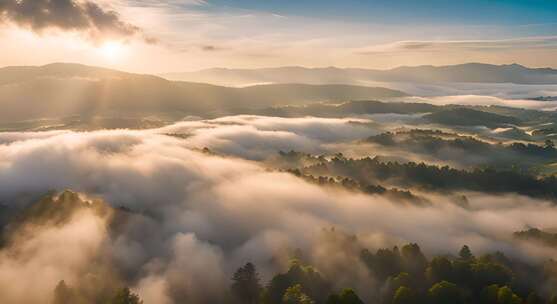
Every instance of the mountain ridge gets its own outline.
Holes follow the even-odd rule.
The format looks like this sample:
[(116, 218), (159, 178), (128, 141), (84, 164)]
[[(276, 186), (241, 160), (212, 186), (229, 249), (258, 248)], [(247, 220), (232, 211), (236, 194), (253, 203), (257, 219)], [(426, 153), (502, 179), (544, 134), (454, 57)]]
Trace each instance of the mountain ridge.
[(459, 82), (470, 83), (505, 83), (528, 84), (557, 84), (557, 69), (547, 67), (539, 68), (530, 68), (516, 63), (510, 64), (496, 65), (484, 63), (467, 63), (463, 64), (438, 66), (429, 65), (411, 66), (402, 66), (387, 70), (352, 68), (324, 67), (309, 68), (298, 66), (291, 66), (254, 69), (238, 69), (218, 68), (206, 69), (192, 72), (159, 74), (161, 77), (172, 80), (189, 80), (193, 78), (200, 79), (204, 82), (224, 85), (239, 86), (251, 83), (283, 83), (288, 81), (315, 84), (341, 83), (348, 84), (363, 84), (373, 82), (406, 82), (429, 83)]
[[(498, 67), (518, 67), (533, 70), (546, 70), (554, 72), (557, 72), (557, 68), (545, 67), (528, 67), (524, 65), (516, 63), (504, 64), (494, 64), (478, 62), (469, 62), (467, 63), (444, 65), (414, 65), (416, 66), (406, 65), (398, 66), (393, 68), (385, 69), (360, 68), (354, 67), (320, 66), (322, 67), (309, 67), (298, 65), (291, 65), (271, 67), (253, 68), (238, 68), (216, 67), (196, 70), (183, 73), (192, 73), (213, 70), (241, 70), (245, 71), (262, 70), (293, 69), (308, 70), (347, 70), (370, 71), (384, 71), (382, 72), (404, 69), (427, 68), (441, 68), (452, 67), (475, 66)], [(159, 73), (158, 75), (182, 73), (183, 72), (171, 72), (169, 73)]]
[(0, 113), (0, 119), (7, 121), (17, 121), (42, 118), (65, 117), (76, 115), (86, 117), (101, 115), (133, 116), (163, 114), (170, 114), (176, 117), (224, 115), (234, 113), (234, 109), (267, 107), (275, 105), (292, 105), (316, 102), (334, 102), (358, 99), (381, 99), (408, 96), (404, 92), (385, 88), (339, 84), (320, 85), (302, 84), (289, 84), (261, 85), (242, 88), (234, 88), (196, 82), (171, 81), (152, 75), (127, 73), (121, 71), (76, 64), (59, 63), (34, 67), (9, 67), (0, 69), (0, 103), (4, 109)]

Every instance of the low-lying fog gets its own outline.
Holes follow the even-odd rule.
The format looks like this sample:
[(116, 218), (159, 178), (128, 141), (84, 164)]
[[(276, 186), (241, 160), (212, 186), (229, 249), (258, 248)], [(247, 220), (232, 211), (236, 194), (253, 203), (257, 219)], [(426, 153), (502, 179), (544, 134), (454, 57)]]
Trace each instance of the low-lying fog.
[[(112, 216), (84, 210), (59, 225), (35, 225), (16, 231), (15, 241), (0, 251), (0, 291), (5, 303), (37, 303), (49, 297), (59, 280), (79, 285), (92, 274), (131, 286), (148, 303), (174, 303), (175, 298), (188, 298), (190, 303), (216, 303), (221, 300), (233, 270), (249, 261), (257, 265), (264, 278), (286, 266), (289, 253), (300, 248), (319, 270), (355, 287), (365, 297), (367, 284), (374, 284), (372, 279), (357, 271), (349, 271), (345, 265), (359, 263), (358, 255), (326, 235), (332, 226), (337, 231), (356, 234), (361, 245), (370, 249), (408, 242), (418, 242), (427, 253), (447, 253), (467, 244), (479, 253), (488, 250), (504, 250), (507, 254), (534, 260), (557, 255), (549, 249), (527, 247), (512, 241), (512, 233), (528, 226), (553, 227), (557, 209), (552, 203), (513, 195), (492, 196), (479, 193), (469, 194), (469, 206), (465, 208), (454, 204), (442, 195), (425, 194), (434, 203), (427, 207), (400, 205), (382, 197), (328, 189), (307, 182), (293, 175), (270, 170), (262, 161), (281, 151), (296, 150), (311, 153), (332, 153), (330, 144), (355, 141), (381, 132), (373, 122), (365, 119), (271, 118), (236, 116), (207, 121), (182, 122), (159, 129), (139, 131), (121, 130), (80, 133), (65, 131), (37, 133), (0, 133), (0, 201), (6, 206), (23, 207), (48, 191), (70, 189), (89, 197), (100, 198), (113, 207), (126, 207), (130, 212), (114, 234), (109, 224)], [(217, 154), (201, 152), (206, 147)]]

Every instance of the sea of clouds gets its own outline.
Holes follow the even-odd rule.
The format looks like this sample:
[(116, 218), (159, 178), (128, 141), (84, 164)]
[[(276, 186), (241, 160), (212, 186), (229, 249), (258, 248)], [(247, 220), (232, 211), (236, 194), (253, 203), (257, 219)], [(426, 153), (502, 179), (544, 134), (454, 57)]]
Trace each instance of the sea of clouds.
[[(118, 218), (87, 211), (76, 213), (62, 225), (38, 226), (15, 232), (15, 240), (0, 250), (0, 291), (5, 303), (37, 303), (49, 298), (59, 280), (64, 279), (70, 286), (80, 286), (89, 277), (102, 276), (104, 281), (131, 286), (147, 303), (221, 303), (234, 270), (251, 260), (267, 281), (273, 273), (287, 268), (289, 254), (298, 248), (325, 276), (334, 277), (340, 288), (353, 286), (366, 298), (374, 281), (359, 260), (357, 248), (376, 248), (417, 241), (428, 254), (454, 252), (466, 243), (479, 253), (489, 250), (502, 250), (512, 255), (533, 260), (555, 256), (554, 251), (517, 244), (512, 240), (512, 232), (528, 226), (551, 227), (557, 215), (557, 209), (551, 203), (513, 195), (496, 196), (469, 194), (469, 207), (457, 206), (441, 195), (427, 194), (434, 204), (428, 207), (397, 204), (382, 197), (325, 188), (307, 182), (291, 174), (271, 170), (259, 161), (281, 150), (296, 150), (314, 153), (326, 151), (330, 143), (349, 142), (378, 132), (370, 122), (362, 119), (270, 118), (251, 116), (238, 116), (204, 121), (185, 121), (159, 129), (138, 131), (126, 130), (83, 132), (62, 131), (44, 132), (0, 133), (0, 201), (5, 205), (17, 208), (24, 207), (48, 191), (70, 189), (102, 200), (113, 207), (125, 207), (128, 214), (115, 233), (111, 221)], [(344, 245), (343, 233), (358, 235), (356, 248)], [(206, 146), (217, 154), (201, 152)]]

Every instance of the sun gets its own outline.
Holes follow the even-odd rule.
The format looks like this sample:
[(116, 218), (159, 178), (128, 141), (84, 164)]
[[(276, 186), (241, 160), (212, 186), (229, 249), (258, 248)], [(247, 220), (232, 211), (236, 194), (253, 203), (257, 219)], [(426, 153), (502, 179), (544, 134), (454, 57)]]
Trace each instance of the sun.
[(100, 54), (106, 59), (112, 61), (118, 60), (118, 59), (122, 57), (123, 53), (124, 53), (125, 47), (121, 42), (111, 41), (103, 44), (99, 49)]

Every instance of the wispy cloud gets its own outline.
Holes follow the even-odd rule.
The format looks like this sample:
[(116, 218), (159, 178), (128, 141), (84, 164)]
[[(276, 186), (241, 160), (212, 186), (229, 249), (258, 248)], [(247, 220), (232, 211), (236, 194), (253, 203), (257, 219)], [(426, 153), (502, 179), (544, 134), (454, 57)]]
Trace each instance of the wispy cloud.
[(126, 0), (123, 2), (127, 5), (134, 6), (156, 7), (173, 8), (182, 9), (188, 7), (203, 6), (210, 5), (206, 0), (170, 0), (166, 1), (148, 0)]
[(546, 36), (542, 37), (530, 37), (510, 39), (490, 40), (448, 40), (412, 41), (399, 41), (392, 43), (370, 46), (357, 49), (355, 53), (364, 54), (371, 54), (397, 52), (440, 52), (456, 50), (500, 51), (506, 49), (550, 48), (557, 48), (557, 36)]

